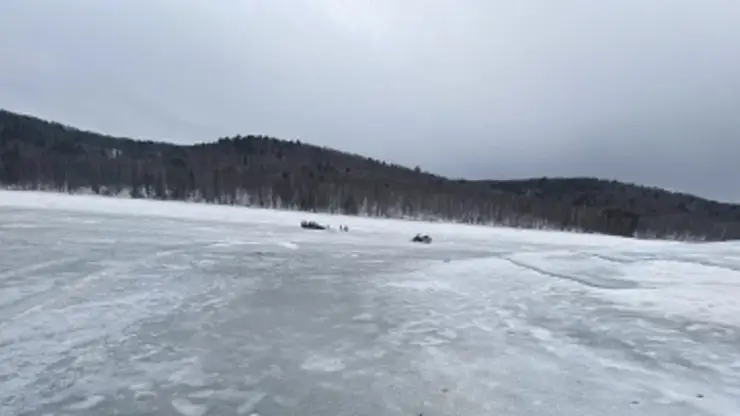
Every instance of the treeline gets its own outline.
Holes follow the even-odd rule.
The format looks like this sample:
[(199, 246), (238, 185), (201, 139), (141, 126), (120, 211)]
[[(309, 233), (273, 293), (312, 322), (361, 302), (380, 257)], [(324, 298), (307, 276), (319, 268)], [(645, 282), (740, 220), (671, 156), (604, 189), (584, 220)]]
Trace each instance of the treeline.
[(85, 190), (104, 195), (126, 195), (135, 198), (171, 199), (384, 217), (413, 218), (483, 224), (499, 224), (517, 227), (567, 229), (616, 235), (661, 238), (690, 238), (700, 240), (723, 240), (740, 238), (740, 207), (650, 188), (586, 178), (564, 179), (537, 179), (518, 181), (470, 181), (449, 179), (422, 171), (296, 141), (285, 141), (263, 136), (236, 136), (205, 144), (183, 145), (118, 138), (80, 130), (60, 124), (0, 110), (0, 184), (25, 189), (47, 189), (68, 192)]

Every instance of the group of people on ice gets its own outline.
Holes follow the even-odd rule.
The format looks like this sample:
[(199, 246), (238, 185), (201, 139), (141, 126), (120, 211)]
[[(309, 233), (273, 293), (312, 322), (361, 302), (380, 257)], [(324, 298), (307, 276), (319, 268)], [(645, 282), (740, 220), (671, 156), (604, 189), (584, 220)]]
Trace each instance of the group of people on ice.
[[(322, 225), (314, 221), (305, 221), (305, 220), (301, 222), (301, 227), (305, 229), (318, 230), (327, 230), (332, 228), (328, 225)], [(339, 230), (344, 232), (348, 232), (349, 230), (348, 226), (344, 225), (340, 225)]]
[[(314, 230), (328, 230), (332, 227), (328, 225), (322, 225), (315, 221), (305, 221), (305, 220), (301, 222), (301, 227), (305, 229)], [(419, 243), (429, 244), (433, 241), (430, 236), (425, 234), (418, 234), (411, 239), (412, 242)], [(340, 225), (339, 230), (343, 232), (348, 232), (350, 228), (346, 225)]]

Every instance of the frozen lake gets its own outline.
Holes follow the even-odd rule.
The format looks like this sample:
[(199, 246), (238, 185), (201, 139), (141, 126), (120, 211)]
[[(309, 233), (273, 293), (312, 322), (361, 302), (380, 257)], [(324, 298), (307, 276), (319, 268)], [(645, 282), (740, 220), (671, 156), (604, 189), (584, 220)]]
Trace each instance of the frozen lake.
[[(410, 416), (475, 415), (740, 415), (740, 245), (732, 243), (706, 245), (626, 240), (612, 237), (329, 216), (190, 204), (0, 191), (0, 415), (406, 415)], [(350, 233), (301, 230), (297, 225), (303, 218), (350, 226)], [(432, 245), (414, 245), (408, 240), (419, 231), (434, 237)]]

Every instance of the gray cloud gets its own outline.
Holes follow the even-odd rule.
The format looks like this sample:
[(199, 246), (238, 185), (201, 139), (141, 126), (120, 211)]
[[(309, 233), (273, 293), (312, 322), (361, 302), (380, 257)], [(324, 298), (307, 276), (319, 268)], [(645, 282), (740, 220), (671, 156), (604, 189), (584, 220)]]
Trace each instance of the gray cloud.
[(455, 176), (504, 178), (560, 175), (599, 176), (661, 186), (725, 200), (740, 200), (739, 174), (740, 133), (740, 4), (726, 0), (623, 0), (616, 2), (570, 1), (418, 0), (232, 0), (228, 1), (154, 0), (103, 1), (93, 0), (0, 1), (0, 106), (109, 133), (190, 143), (238, 133), (261, 133), (336, 147)]

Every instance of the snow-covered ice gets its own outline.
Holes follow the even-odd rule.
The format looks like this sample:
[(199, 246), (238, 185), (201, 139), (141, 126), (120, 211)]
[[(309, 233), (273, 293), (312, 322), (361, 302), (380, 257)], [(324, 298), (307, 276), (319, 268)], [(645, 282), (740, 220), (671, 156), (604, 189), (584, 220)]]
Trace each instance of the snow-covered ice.
[[(7, 191), (0, 192), (0, 415), (89, 415), (114, 414), (201, 415), (617, 415), (740, 415), (740, 243), (699, 244), (629, 240), (614, 237), (346, 217), (193, 204)], [(350, 233), (301, 230), (297, 224), (304, 219), (350, 227)], [(432, 245), (413, 245), (408, 239), (421, 231), (435, 238)]]

